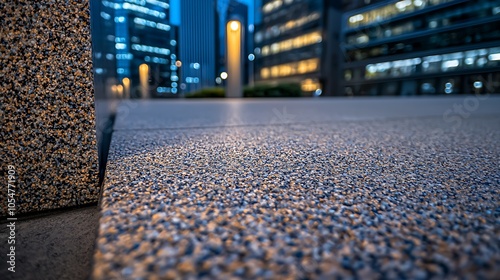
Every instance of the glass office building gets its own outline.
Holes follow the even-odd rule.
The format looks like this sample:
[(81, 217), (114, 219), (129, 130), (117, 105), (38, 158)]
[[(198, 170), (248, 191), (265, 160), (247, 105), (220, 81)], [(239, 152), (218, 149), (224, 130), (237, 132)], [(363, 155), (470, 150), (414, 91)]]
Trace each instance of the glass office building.
[(107, 94), (120, 95), (125, 98), (166, 97), (176, 96), (177, 92), (178, 74), (175, 50), (177, 46), (174, 31), (169, 23), (169, 0), (104, 0), (92, 2), (92, 15), (94, 51), (95, 76), (97, 81), (102, 80)]
[(342, 18), (342, 29), (341, 36), (344, 61), (341, 73), (342, 84), (338, 95), (419, 95), (500, 92), (500, 0), (400, 0), (398, 1), (383, 1), (346, 11)]
[(255, 55), (254, 67), (256, 83), (274, 83), (289, 82), (300, 83), (303, 91), (310, 94), (321, 91), (322, 85), (320, 84), (321, 74), (320, 62), (323, 48), (323, 0), (305, 0), (264, 0), (261, 7), (262, 19), (256, 26), (254, 35)]

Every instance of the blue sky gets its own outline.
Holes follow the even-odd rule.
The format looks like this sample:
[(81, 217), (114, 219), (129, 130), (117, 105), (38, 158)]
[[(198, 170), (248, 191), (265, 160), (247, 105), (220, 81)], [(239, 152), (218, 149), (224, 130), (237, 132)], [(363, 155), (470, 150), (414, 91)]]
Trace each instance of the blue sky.
[[(180, 1), (182, 0), (171, 0), (170, 3), (170, 15), (171, 23), (175, 25), (179, 25), (180, 23)], [(252, 24), (253, 22), (253, 16), (254, 10), (253, 12), (254, 4), (253, 6), (254, 0), (238, 0), (239, 2), (247, 4), (249, 8), (249, 23)]]

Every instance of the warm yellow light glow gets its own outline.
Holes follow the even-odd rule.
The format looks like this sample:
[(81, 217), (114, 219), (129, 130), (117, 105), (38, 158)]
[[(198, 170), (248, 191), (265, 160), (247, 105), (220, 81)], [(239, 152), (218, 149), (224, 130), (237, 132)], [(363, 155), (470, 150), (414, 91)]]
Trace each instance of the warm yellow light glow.
[(239, 29), (240, 25), (238, 21), (231, 21), (230, 24), (230, 29), (234, 31), (237, 31)]
[(261, 77), (264, 79), (269, 78), (284, 77), (299, 74), (303, 74), (313, 72), (319, 70), (319, 59), (315, 58), (313, 59), (309, 59), (296, 62), (287, 63), (261, 69)]
[(220, 75), (221, 78), (223, 79), (227, 79), (228, 75), (226, 72), (222, 72)]
[(122, 79), (122, 83), (124, 88), (124, 96), (125, 98), (129, 98), (130, 96), (130, 79), (126, 77)]
[(319, 31), (315, 31), (310, 33), (302, 35), (289, 39), (268, 45), (262, 46), (262, 55), (265, 56), (270, 54), (274, 54), (293, 49), (295, 49), (314, 44), (322, 42), (322, 36)]
[(123, 96), (123, 86), (121, 85), (117, 85), (116, 88), (118, 96), (121, 96), (119, 97)]
[(301, 87), (302, 91), (307, 92), (311, 92), (316, 90), (320, 88), (321, 86), (317, 79), (306, 79), (301, 82)]
[(139, 67), (139, 75), (141, 88), (142, 98), (147, 98), (149, 97), (148, 90), (149, 84), (148, 86), (149, 70), (149, 66), (146, 64), (141, 64)]
[(175, 64), (177, 67), (181, 67), (182, 66), (182, 62), (179, 60), (177, 60)]

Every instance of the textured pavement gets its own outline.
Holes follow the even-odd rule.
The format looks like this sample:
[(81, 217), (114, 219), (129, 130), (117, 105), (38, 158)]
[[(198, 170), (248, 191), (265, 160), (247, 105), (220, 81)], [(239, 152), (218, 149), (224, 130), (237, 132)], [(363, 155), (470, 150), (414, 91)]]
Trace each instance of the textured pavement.
[(465, 98), (352, 99), (286, 100), (215, 101), (203, 108), (199, 102), (124, 103), (113, 136), (102, 203), (100, 226), (94, 259), (93, 278), (97, 279), (256, 278), (331, 279), (335, 277), (368, 279), (387, 278), (437, 279), (458, 277), (495, 279), (500, 273), (500, 147), (500, 98), (489, 97), (465, 115), (442, 118), (446, 111), (464, 103)]

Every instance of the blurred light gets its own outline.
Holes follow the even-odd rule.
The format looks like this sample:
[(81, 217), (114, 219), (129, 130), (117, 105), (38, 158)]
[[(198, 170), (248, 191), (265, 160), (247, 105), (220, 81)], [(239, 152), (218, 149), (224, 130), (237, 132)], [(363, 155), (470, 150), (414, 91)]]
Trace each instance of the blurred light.
[(254, 61), (255, 57), (255, 55), (253, 54), (249, 54), (248, 57), (249, 62), (250, 61)]
[(121, 16), (119, 17), (115, 17), (114, 20), (116, 22), (121, 23), (125, 22), (125, 17)]
[(179, 60), (178, 59), (175, 63), (175, 64), (177, 67), (181, 67), (182, 66), (182, 62)]
[(176, 40), (171, 40), (170, 43), (170, 45), (175, 46), (176, 46)]
[(218, 76), (215, 80), (217, 84), (221, 84), (222, 83), (222, 79), (219, 77)]
[(449, 82), (448, 81), (445, 85), (446, 88), (452, 88), (452, 84)]
[(115, 48), (121, 50), (121, 49), (125, 49), (126, 48), (126, 44), (122, 43), (116, 43), (115, 46)]
[(96, 74), (102, 74), (104, 72), (102, 68), (96, 68), (95, 70)]
[(230, 29), (234, 31), (237, 31), (238, 30), (240, 25), (238, 21), (231, 21), (230, 24)]
[(473, 85), (474, 85), (474, 88), (478, 89), (483, 87), (483, 83), (480, 81), (475, 81)]
[(173, 82), (170, 84), (172, 85), (170, 86), (174, 88), (178, 86), (179, 85), (175, 82)]
[(167, 87), (157, 87), (157, 92), (160, 93), (166, 93), (170, 92), (170, 89)]
[(423, 1), (421, 0), (414, 0), (414, 5), (418, 7), (419, 7), (423, 5)]
[(227, 72), (222, 72), (220, 75), (221, 78), (225, 80), (225, 78), (226, 80), (228, 76)]
[(253, 32), (254, 30), (254, 25), (252, 24), (251, 23), (248, 27), (249, 32)]
[(478, 66), (483, 66), (487, 63), (487, 59), (483, 57), (481, 59), (480, 57), (477, 61)]
[(349, 22), (354, 23), (359, 22), (357, 21), (361, 21), (365, 18), (364, 17), (362, 14), (357, 14), (357, 15), (352, 16), (349, 18)]
[(178, 90), (176, 89), (178, 88), (172, 88), (171, 91), (173, 94), (176, 94)]
[(488, 57), (489, 60), (492, 61), (496, 61), (500, 60), (500, 53), (493, 53), (495, 54), (490, 54)]
[(123, 68), (117, 68), (117, 73), (120, 74), (124, 74), (125, 73), (125, 69)]
[(322, 94), (322, 90), (320, 89), (316, 89), (314, 93), (315, 96), (320, 96)]
[(113, 54), (106, 54), (106, 59), (111, 60), (113, 60), (114, 57)]
[(200, 64), (198, 63), (193, 63), (193, 66), (191, 66), (195, 69), (199, 69), (200, 68)]
[(178, 81), (179, 79), (177, 75), (172, 75), (170, 79), (172, 80), (170, 81)]
[(126, 77), (122, 79), (122, 82), (125, 87), (129, 87), (130, 85), (130, 79)]
[(141, 6), (136, 5), (129, 3), (124, 3), (123, 5), (123, 9), (136, 11), (156, 17), (164, 19), (166, 16), (167, 15), (163, 12), (161, 12), (154, 10)]
[(465, 61), (465, 63), (468, 65), (472, 65), (474, 63), (474, 59), (469, 57), (470, 58), (466, 58)]
[(112, 16), (104, 12), (101, 12), (100, 14), (102, 18), (106, 19), (104, 20), (109, 20), (111, 17)]
[(254, 53), (256, 54), (260, 54), (261, 53), (261, 49), (257, 47), (257, 48), (254, 49)]
[(443, 62), (442, 68), (445, 69), (449, 68), (453, 68), (459, 66), (459, 60), (451, 60)]
[(395, 4), (396, 8), (400, 10), (405, 10), (407, 6), (410, 6), (411, 4), (411, 0), (402, 0), (404, 1), (400, 1)]

